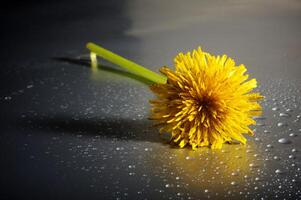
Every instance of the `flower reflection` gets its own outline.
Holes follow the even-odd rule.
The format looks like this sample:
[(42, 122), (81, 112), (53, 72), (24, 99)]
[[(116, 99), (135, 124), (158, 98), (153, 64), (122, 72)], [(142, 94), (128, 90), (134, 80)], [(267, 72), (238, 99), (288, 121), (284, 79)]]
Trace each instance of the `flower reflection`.
[(260, 169), (261, 163), (260, 153), (255, 151), (260, 151), (251, 140), (247, 145), (224, 145), (222, 150), (198, 149), (196, 152), (189, 149), (177, 149), (179, 148), (170, 149), (161, 155), (156, 156), (161, 167), (158, 167), (157, 170), (166, 171), (165, 176), (166, 181), (171, 185), (175, 186), (193, 187), (209, 191), (221, 192), (230, 188), (228, 187), (240, 188), (245, 187), (249, 179), (255, 176), (256, 171)]

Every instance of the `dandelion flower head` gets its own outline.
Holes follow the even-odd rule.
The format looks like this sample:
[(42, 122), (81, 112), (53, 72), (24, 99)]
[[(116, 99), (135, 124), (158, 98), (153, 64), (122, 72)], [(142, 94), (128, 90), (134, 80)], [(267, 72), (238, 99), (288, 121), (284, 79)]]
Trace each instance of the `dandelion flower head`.
[(258, 101), (263, 98), (260, 94), (252, 91), (257, 85), (256, 79), (248, 79), (249, 75), (245, 74), (246, 68), (243, 64), (237, 65), (233, 59), (225, 55), (221, 56), (215, 56), (203, 51), (199, 48), (191, 53), (180, 53), (174, 58), (175, 72), (167, 67), (163, 67), (159, 70), (168, 78), (166, 84), (153, 84), (150, 88), (156, 94), (156, 99), (150, 100), (151, 106), (151, 119), (156, 121), (161, 133), (166, 132), (171, 133), (171, 141), (177, 144), (182, 148), (188, 145), (195, 149), (198, 147), (209, 147), (213, 149), (220, 149), (224, 143), (239, 142), (245, 145), (246, 139), (243, 134), (254, 135), (249, 126), (256, 123), (253, 117), (261, 114), (261, 107)]

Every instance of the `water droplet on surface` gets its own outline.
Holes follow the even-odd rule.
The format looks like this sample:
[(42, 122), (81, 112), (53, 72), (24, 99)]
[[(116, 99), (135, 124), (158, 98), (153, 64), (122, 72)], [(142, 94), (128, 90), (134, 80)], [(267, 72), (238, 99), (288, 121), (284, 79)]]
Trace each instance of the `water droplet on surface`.
[(295, 159), (295, 156), (291, 155), (289, 155), (290, 160), (291, 159)]
[(210, 190), (206, 189), (204, 191), (205, 193), (209, 193), (207, 192)]
[(271, 148), (274, 147), (270, 144), (266, 145), (267, 148)]
[(257, 167), (257, 165), (253, 163), (251, 163), (250, 162), (249, 167), (253, 167), (253, 168)]
[(277, 107), (273, 107), (272, 110), (274, 111), (278, 111), (280, 109)]
[(29, 85), (27, 85), (27, 89), (33, 88), (33, 85), (31, 84)]
[(232, 181), (231, 184), (232, 185), (234, 186), (238, 184), (234, 181)]
[(282, 170), (278, 169), (276, 169), (275, 172), (277, 174), (282, 174), (283, 173)]
[(295, 137), (298, 136), (294, 133), (290, 133), (289, 136), (291, 137)]
[(294, 152), (297, 152), (297, 149), (294, 148), (290, 151)]
[(290, 117), (290, 114), (286, 113), (280, 113), (279, 116), (282, 117)]
[(7, 97), (4, 97), (4, 100), (8, 101), (12, 99), (13, 98), (9, 96), (5, 96)]
[(233, 176), (237, 176), (239, 174), (235, 172), (232, 172), (231, 175)]
[(287, 144), (291, 143), (290, 140), (289, 140), (285, 138), (281, 138), (277, 141), (282, 144)]
[(288, 125), (287, 124), (282, 122), (281, 122), (277, 123), (278, 128), (279, 127), (283, 127)]

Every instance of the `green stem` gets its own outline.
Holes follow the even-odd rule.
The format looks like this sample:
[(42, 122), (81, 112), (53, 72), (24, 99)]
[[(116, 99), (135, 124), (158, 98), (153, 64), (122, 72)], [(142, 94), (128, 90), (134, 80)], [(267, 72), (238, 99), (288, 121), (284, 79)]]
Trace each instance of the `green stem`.
[[(87, 43), (87, 48), (93, 53), (103, 58), (104, 59), (109, 61), (123, 68), (136, 75), (140, 76), (149, 80), (153, 82), (161, 84), (165, 84), (167, 80), (165, 76), (158, 74), (150, 70), (145, 68), (142, 66), (131, 61), (112, 52), (97, 45), (93, 43)], [(95, 65), (95, 63), (93, 64), (91, 65)]]

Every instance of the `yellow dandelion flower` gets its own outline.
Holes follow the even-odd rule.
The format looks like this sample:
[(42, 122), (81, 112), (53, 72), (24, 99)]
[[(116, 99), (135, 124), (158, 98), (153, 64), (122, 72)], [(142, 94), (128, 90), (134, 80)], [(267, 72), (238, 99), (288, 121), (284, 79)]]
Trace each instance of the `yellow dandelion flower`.
[(227, 142), (236, 141), (245, 144), (247, 139), (241, 134), (245, 133), (253, 136), (253, 132), (248, 126), (257, 123), (251, 118), (261, 114), (261, 107), (257, 101), (263, 98), (260, 94), (250, 92), (257, 86), (256, 79), (248, 80), (248, 75), (245, 74), (246, 70), (245, 65), (240, 65), (236, 66), (235, 61), (225, 55), (221, 56), (213, 56), (199, 48), (191, 53), (184, 54), (180, 53), (174, 58), (175, 72), (165, 66), (160, 70), (167, 78), (166, 84), (155, 84), (150, 86), (151, 90), (156, 94), (157, 99), (150, 101), (152, 108), (151, 110), (152, 114), (151, 119), (158, 121), (158, 125), (162, 126), (159, 132), (167, 132), (171, 133), (171, 139), (181, 147), (181, 148), (189, 144), (193, 149), (205, 146), (215, 149), (221, 148), (223, 143)]
[(176, 56), (174, 60), (175, 66), (175, 71), (165, 67), (161, 68), (161, 72), (164, 76), (153, 72), (137, 64), (92, 43), (86, 45), (91, 52), (91, 62), (94, 69), (97, 64), (97, 60), (95, 56), (97, 55), (122, 67), (132, 73), (154, 82), (150, 87), (152, 91), (156, 94), (157, 98), (150, 101), (151, 105), (151, 119), (158, 121), (157, 125), (161, 126), (160, 132), (167, 132), (171, 133), (171, 140), (177, 144), (182, 148), (189, 145), (194, 149), (198, 147), (210, 147), (213, 149), (218, 149), (222, 147), (223, 143), (236, 141), (245, 144), (247, 139), (242, 134), (254, 135), (249, 126), (256, 123), (253, 117), (261, 114), (261, 107), (257, 100), (264, 98), (259, 94), (251, 91), (258, 86), (255, 78), (248, 81), (248, 76), (244, 65), (236, 65), (233, 59), (226, 56), (213, 56), (199, 48), (191, 53), (185, 54), (181, 53)]

